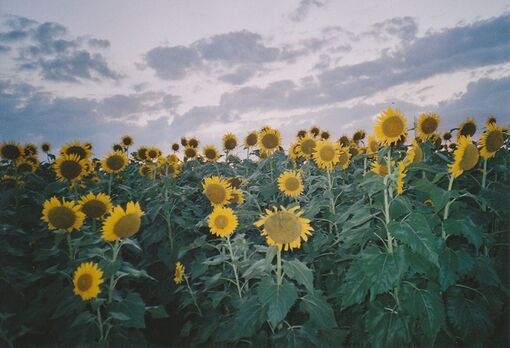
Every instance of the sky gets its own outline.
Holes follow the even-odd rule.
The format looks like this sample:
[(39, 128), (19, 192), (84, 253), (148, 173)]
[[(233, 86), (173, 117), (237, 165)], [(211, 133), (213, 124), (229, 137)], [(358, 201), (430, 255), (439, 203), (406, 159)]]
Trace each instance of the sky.
[(503, 124), (510, 125), (510, 1), (382, 1), (286, 0), (136, 1), (0, 0), (0, 141), (13, 140), (38, 144), (48, 140), (55, 148), (72, 140), (91, 141), (96, 155), (101, 156), (125, 134), (133, 135), (136, 145), (154, 145), (169, 153), (171, 143), (183, 136), (196, 136), (205, 144), (219, 145), (223, 134), (231, 131), (241, 139), (247, 132), (267, 125), (279, 128), (287, 146), (298, 130), (316, 125), (328, 130), (335, 138), (362, 129), (372, 134), (374, 119), (389, 106), (398, 107), (407, 117), (409, 127), (422, 112), (437, 112), (442, 119), (441, 130), (453, 128), (469, 116), (481, 125), (491, 113)]

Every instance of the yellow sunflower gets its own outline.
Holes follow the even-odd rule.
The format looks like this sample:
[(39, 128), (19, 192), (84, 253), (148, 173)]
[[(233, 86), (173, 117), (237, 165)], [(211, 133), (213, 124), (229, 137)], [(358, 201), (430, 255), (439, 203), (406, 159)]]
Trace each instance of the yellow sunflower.
[(23, 150), (21, 146), (17, 143), (11, 141), (9, 142), (4, 142), (0, 144), (0, 155), (3, 159), (8, 160), (15, 160), (22, 156), (23, 152)]
[(209, 200), (213, 206), (221, 206), (226, 205), (231, 198), (232, 192), (231, 186), (228, 181), (218, 176), (214, 176), (204, 179), (203, 185), (204, 193)]
[(108, 153), (101, 163), (103, 170), (108, 173), (118, 173), (124, 170), (128, 163), (128, 159), (125, 153), (119, 151), (115, 151), (117, 152), (112, 152)]
[(351, 152), (350, 154), (349, 148), (345, 147), (340, 147), (337, 165), (343, 169), (347, 169), (350, 164)]
[(313, 137), (318, 137), (321, 132), (320, 128), (316, 126), (312, 126), (310, 130), (310, 134), (311, 133)]
[(180, 284), (184, 281), (185, 273), (185, 269), (184, 265), (180, 262), (177, 262), (175, 266), (174, 281), (176, 285)]
[(300, 152), (299, 148), (300, 146), (299, 142), (294, 142), (289, 146), (288, 153), (289, 158), (290, 158), (293, 160), (295, 160), (299, 158), (300, 156)]
[(157, 161), (157, 160), (162, 154), (161, 150), (156, 147), (149, 147), (147, 150), (146, 156), (148, 160), (153, 161)]
[(301, 239), (307, 241), (313, 230), (308, 219), (302, 218), (303, 211), (296, 211), (300, 208), (296, 206), (288, 210), (281, 206), (279, 211), (277, 207), (273, 207), (274, 211), (266, 210), (266, 215), (261, 217), (259, 221), (255, 222), (255, 226), (259, 227), (263, 226), (263, 230), (262, 235), (266, 237), (267, 245), (276, 245), (279, 250), (291, 250), (295, 248), (300, 248), (301, 244)]
[(204, 146), (202, 153), (202, 154), (206, 161), (211, 162), (215, 162), (220, 158), (220, 154), (216, 146), (212, 145), (206, 145), (208, 146)]
[(470, 136), (461, 136), (458, 141), (457, 147), (454, 153), (454, 163), (449, 165), (450, 172), (454, 177), (458, 177), (465, 171), (469, 170), (473, 168), (477, 165), (479, 158), (479, 152), (476, 146), (473, 144)]
[(68, 155), (73, 155), (73, 154), (77, 155), (80, 159), (84, 159), (88, 158), (92, 155), (91, 148), (85, 144), (83, 144), (78, 141), (74, 141), (67, 144), (62, 147), (60, 151), (61, 155), (67, 154)]
[(189, 160), (193, 160), (197, 158), (198, 156), (198, 152), (196, 147), (190, 145), (186, 145), (184, 149), (184, 156)]
[(301, 138), (302, 137), (306, 136), (307, 132), (306, 130), (302, 129), (298, 131), (296, 135), (297, 139)]
[(210, 215), (208, 224), (210, 229), (211, 234), (215, 235), (219, 237), (229, 237), (234, 232), (238, 225), (238, 220), (234, 212), (231, 208), (219, 206), (216, 206), (213, 211)]
[(33, 144), (25, 144), (23, 150), (23, 156), (28, 157), (33, 156), (37, 156), (38, 150), (37, 151), (37, 146)]
[(329, 132), (327, 131), (322, 131), (320, 135), (321, 139), (324, 140), (328, 140), (330, 137), (331, 136)]
[(405, 163), (401, 162), (399, 162), (398, 167), (397, 187), (397, 193), (400, 195), (402, 195), (404, 191), (404, 178), (406, 177), (407, 173), (406, 167)]
[(24, 173), (35, 172), (39, 164), (39, 162), (34, 158), (31, 157), (27, 158), (22, 158), (18, 159), (15, 163), (16, 163), (17, 171), (20, 173)]
[(77, 202), (80, 204), (80, 209), (88, 218), (93, 219), (100, 219), (104, 217), (108, 213), (112, 210), (112, 205), (111, 200), (109, 196), (103, 193), (99, 193), (95, 196), (91, 191), (86, 195), (79, 198), (81, 199)]
[(406, 160), (405, 158), (406, 165), (415, 164), (421, 162), (423, 159), (424, 155), (420, 145), (416, 140), (413, 140), (407, 151)]
[(375, 136), (368, 136), (368, 142), (367, 149), (367, 153), (373, 154), (378, 152), (379, 150), (379, 144)]
[(105, 241), (112, 241), (118, 240), (121, 238), (129, 238), (138, 232), (141, 226), (141, 218), (144, 214), (138, 202), (136, 203), (131, 201), (127, 203), (125, 211), (121, 206), (115, 206), (108, 217), (106, 219), (103, 224), (102, 231), (102, 236)]
[(87, 174), (88, 170), (92, 167), (88, 159), (82, 159), (76, 154), (64, 154), (58, 158), (55, 162), (54, 169), (57, 177), (62, 181), (66, 181), (73, 182), (80, 179)]
[(80, 211), (80, 207), (72, 201), (65, 201), (63, 198), (60, 202), (55, 196), (50, 199), (45, 201), (43, 205), (42, 220), (48, 223), (48, 229), (53, 230), (64, 230), (71, 233), (73, 229), (79, 230), (81, 227), (85, 218), (85, 214)]
[(255, 131), (251, 131), (253, 132), (248, 133), (244, 139), (244, 148), (246, 149), (250, 148), (254, 146), (258, 143), (258, 133)]
[(396, 144), (403, 137), (407, 137), (406, 117), (401, 113), (399, 109), (393, 110), (390, 106), (386, 111), (379, 115), (375, 125), (374, 130), (375, 134), (381, 143), (385, 145)]
[(45, 142), (41, 144), (41, 150), (45, 153), (49, 153), (51, 149), (51, 147), (50, 143), (46, 142)]
[(103, 271), (99, 268), (97, 264), (92, 262), (85, 262), (80, 265), (75, 271), (73, 280), (74, 286), (74, 293), (79, 296), (85, 301), (95, 298), (99, 295), (100, 291), (100, 286), (103, 282)]
[(122, 135), (121, 141), (122, 145), (126, 147), (132, 146), (134, 143), (134, 141), (132, 137), (128, 135), (124, 135), (123, 137)]
[(148, 148), (144, 146), (142, 146), (138, 148), (136, 152), (136, 158), (141, 161), (146, 161), (147, 159), (147, 154)]
[(338, 139), (338, 143), (342, 146), (345, 147), (349, 147), (351, 142), (351, 141), (347, 135), (343, 135)]
[[(375, 162), (374, 160), (373, 166), (371, 171), (383, 177), (387, 175), (388, 173), (388, 167), (386, 162), (382, 163), (380, 163), (376, 160)], [(394, 161), (391, 161), (391, 166), (393, 169), (394, 165)]]
[(232, 191), (231, 196), (231, 200), (230, 198), (229, 203), (239, 205), (243, 204), (245, 202), (244, 195), (243, 191), (238, 188), (233, 188)]
[(139, 171), (138, 171), (140, 175), (146, 177), (150, 179), (154, 179), (154, 175), (155, 165), (151, 164), (144, 164), (140, 166)]
[(261, 151), (269, 155), (273, 153), (278, 150), (281, 145), (281, 136), (278, 130), (266, 127), (259, 133), (258, 140), (258, 145)]
[(300, 173), (296, 171), (286, 171), (281, 174), (278, 179), (278, 184), (279, 190), (287, 196), (292, 197), (297, 197), (303, 192), (304, 188), (302, 178)]
[(479, 145), (481, 146), (480, 156), (485, 159), (491, 158), (495, 156), (496, 152), (502, 147), (504, 140), (504, 131), (503, 126), (497, 126), (496, 123), (489, 122), (479, 141)]
[(438, 128), (440, 123), (440, 119), (438, 115), (434, 113), (422, 113), (419, 117), (417, 122), (416, 131), (417, 135), (421, 140), (425, 141), (431, 138)]
[(306, 158), (310, 158), (312, 157), (314, 152), (317, 145), (317, 140), (312, 136), (308, 134), (304, 136), (299, 138), (298, 143), (299, 144), (297, 149), (299, 152), (299, 156), (302, 157)]
[(459, 125), (457, 133), (457, 140), (459, 140), (461, 136), (467, 136), (472, 137), (476, 132), (477, 128), (476, 123), (474, 118), (467, 118), (464, 122)]
[(223, 136), (222, 141), (224, 151), (230, 151), (236, 148), (237, 146), (237, 136), (231, 133), (228, 133)]
[(493, 115), (489, 115), (487, 118), (486, 125), (487, 123), (487, 125), (492, 123), (495, 124), (497, 123), (497, 120), (495, 116)]
[(177, 152), (179, 150), (180, 146), (178, 143), (173, 143), (171, 147), (174, 152)]
[(357, 130), (353, 135), (352, 139), (355, 144), (357, 144), (362, 140), (365, 138), (366, 134), (364, 130)]
[(317, 142), (315, 150), (317, 150), (313, 154), (313, 158), (317, 166), (323, 169), (331, 171), (335, 165), (339, 162), (340, 148), (339, 143), (334, 143), (328, 140), (322, 140)]
[(113, 144), (112, 147), (112, 149), (114, 152), (119, 151), (123, 151), (124, 149), (124, 147), (122, 145), (118, 144)]

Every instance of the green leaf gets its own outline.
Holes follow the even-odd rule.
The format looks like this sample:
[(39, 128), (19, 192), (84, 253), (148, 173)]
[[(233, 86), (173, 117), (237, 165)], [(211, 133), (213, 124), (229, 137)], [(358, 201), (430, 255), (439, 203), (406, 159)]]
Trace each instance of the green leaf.
[(233, 324), (229, 324), (230, 329), (225, 340), (228, 341), (238, 341), (240, 338), (253, 336), (263, 321), (265, 316), (265, 307), (259, 304), (255, 296), (243, 300), (233, 320)]
[(170, 316), (169, 315), (164, 307), (165, 306), (159, 305), (157, 306), (150, 306), (146, 307), (146, 311), (150, 314), (152, 318), (157, 319), (167, 318)]
[(457, 275), (456, 270), (457, 272), (458, 264), (457, 257), (454, 251), (446, 247), (441, 254), (439, 260), (440, 267), (439, 268), (439, 283), (442, 290), (446, 290), (447, 288), (455, 283), (457, 279)]
[(287, 316), (288, 312), (298, 297), (297, 290), (292, 282), (283, 282), (279, 287), (275, 284), (272, 278), (266, 276), (259, 284), (257, 288), (257, 294), (261, 303), (268, 306), (267, 315), (268, 319), (274, 327)]
[(313, 292), (313, 274), (311, 270), (303, 263), (297, 259), (293, 259), (290, 261), (285, 261), (283, 265), (283, 269), (285, 273), (290, 278), (295, 280), (299, 283), (305, 286), (308, 292)]
[(313, 293), (308, 293), (302, 300), (301, 305), (301, 309), (309, 314), (311, 321), (316, 325), (321, 328), (327, 329), (336, 328), (337, 325), (333, 310), (329, 303), (326, 300), (317, 290)]
[(469, 216), (463, 216), (461, 217), (451, 217), (444, 221), (443, 225), (447, 235), (459, 235), (465, 237), (469, 242), (475, 246), (478, 251), (483, 242), (483, 228), (474, 224), (474, 223)]
[(144, 319), (145, 311), (145, 304), (143, 300), (139, 294), (135, 292), (130, 292), (127, 296), (122, 302), (116, 303), (111, 306), (111, 312), (117, 313), (116, 316), (121, 314), (128, 317), (130, 319), (118, 319), (121, 320), (120, 325), (125, 327), (138, 328), (145, 328), (145, 323)]
[(405, 347), (410, 346), (410, 341), (405, 324), (401, 317), (396, 310), (393, 310), (376, 303), (372, 303), (366, 315), (365, 322), (366, 331), (368, 335), (368, 339), (374, 348), (385, 347)]
[(434, 264), (438, 266), (438, 240), (431, 230), (424, 215), (415, 213), (408, 216), (407, 220), (400, 222), (391, 222), (388, 226), (391, 235), (403, 243), (407, 245), (415, 252)]
[(364, 252), (361, 261), (361, 266), (367, 278), (370, 289), (370, 300), (373, 301), (378, 294), (386, 292), (396, 287), (402, 275), (400, 271), (398, 256), (396, 252), (392, 253), (381, 252), (377, 247), (367, 247)]
[(92, 323), (95, 321), (95, 318), (90, 312), (86, 311), (88, 312), (83, 312), (78, 315), (73, 321), (71, 324), (71, 327), (75, 327), (81, 325)]
[(361, 261), (357, 260), (352, 263), (342, 284), (338, 292), (342, 306), (342, 310), (354, 304), (358, 304), (364, 301), (370, 286), (369, 280), (363, 269)]

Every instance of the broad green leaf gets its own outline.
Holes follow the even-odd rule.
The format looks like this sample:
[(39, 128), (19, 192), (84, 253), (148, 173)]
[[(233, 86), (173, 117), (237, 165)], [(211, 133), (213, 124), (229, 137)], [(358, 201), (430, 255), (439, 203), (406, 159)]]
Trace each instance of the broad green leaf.
[(410, 339), (405, 323), (399, 313), (396, 309), (389, 308), (376, 303), (371, 303), (365, 318), (365, 326), (371, 346), (375, 348), (386, 347), (390, 348), (399, 347), (406, 347), (410, 346)]
[(390, 254), (386, 252), (382, 252), (376, 247), (369, 247), (364, 250), (361, 260), (361, 266), (367, 278), (367, 280), (370, 290), (370, 300), (373, 301), (378, 294), (384, 293), (396, 287), (402, 275), (400, 271), (398, 256), (396, 252)]
[(460, 217), (451, 217), (444, 221), (443, 225), (447, 235), (459, 235), (464, 237), (471, 243), (475, 246), (478, 251), (483, 242), (483, 227), (475, 225), (469, 216), (462, 216)]
[(457, 279), (457, 274), (458, 264), (457, 257), (454, 251), (446, 247), (440, 255), (439, 260), (439, 283), (442, 290), (446, 290), (450, 286), (454, 284)]
[(265, 314), (265, 306), (261, 305), (257, 300), (257, 297), (251, 297), (243, 300), (233, 319), (232, 324), (228, 324), (231, 328), (225, 340), (226, 341), (236, 341), (241, 338), (253, 336), (264, 320)]
[(144, 318), (145, 314), (145, 304), (143, 300), (139, 294), (135, 292), (130, 292), (122, 302), (116, 303), (111, 306), (111, 312), (113, 312), (127, 316), (130, 319), (120, 319), (122, 320), (120, 324), (121, 326), (135, 328), (145, 328), (145, 322)]
[(354, 304), (358, 304), (364, 301), (370, 286), (369, 280), (362, 267), (362, 261), (357, 260), (352, 263), (342, 284), (338, 292), (342, 306), (342, 310)]
[(267, 312), (267, 316), (273, 327), (275, 326), (286, 317), (288, 312), (298, 297), (297, 290), (292, 282), (283, 282), (279, 287), (275, 284), (272, 278), (266, 276), (259, 284), (257, 288), (257, 294), (261, 303), (268, 306)]
[(301, 309), (309, 314), (311, 321), (317, 326), (324, 329), (330, 329), (338, 327), (335, 319), (334, 312), (331, 306), (321, 294), (317, 290), (313, 293), (308, 293), (302, 300), (301, 305)]
[(165, 306), (159, 305), (157, 306), (150, 306), (146, 307), (146, 311), (150, 314), (152, 318), (158, 319), (167, 318), (169, 317), (169, 315), (164, 307)]
[(292, 260), (284, 262), (283, 267), (284, 272), (288, 275), (288, 277), (295, 280), (299, 283), (305, 286), (308, 292), (313, 292), (313, 274), (311, 270), (303, 263), (297, 259), (292, 259)]

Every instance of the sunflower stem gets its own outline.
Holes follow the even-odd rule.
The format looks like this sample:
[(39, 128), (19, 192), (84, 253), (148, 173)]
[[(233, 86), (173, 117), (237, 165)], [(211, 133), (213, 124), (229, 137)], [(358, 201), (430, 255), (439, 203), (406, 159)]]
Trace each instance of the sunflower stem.
[(113, 179), (113, 175), (115, 174), (111, 173), (110, 172), (110, 176), (108, 184), (108, 196), (111, 196), (112, 185)]
[(202, 316), (202, 313), (200, 308), (196, 300), (195, 295), (193, 290), (192, 290), (187, 277), (188, 276), (184, 275), (184, 278), (186, 282), (188, 290), (191, 296), (195, 306), (196, 307), (198, 311), (200, 316)]
[[(111, 264), (115, 263), (122, 245), (119, 240), (116, 240), (112, 246), (112, 255)], [(112, 301), (114, 288), (116, 283), (115, 278), (115, 274), (111, 274), (110, 280), (108, 288), (108, 303), (111, 303)]]
[[(331, 174), (329, 170), (327, 170), (328, 188), (329, 192), (330, 208), (330, 212), (334, 217), (336, 213), (335, 208), (335, 201), (333, 197), (333, 181), (331, 177)], [(332, 232), (332, 230), (334, 227), (336, 231), (336, 224), (332, 223), (330, 225), (330, 232)]]
[(100, 335), (99, 342), (103, 342), (105, 340), (104, 333), (104, 325), (102, 319), (100, 310), (100, 306), (98, 304), (97, 309), (97, 316), (99, 333)]
[(69, 256), (71, 260), (72, 260), (76, 259), (74, 257), (73, 245), (72, 247), (71, 233), (70, 232), (66, 232), (67, 234), (67, 239)]
[(280, 247), (276, 246), (275, 246), (277, 249), (277, 263), (276, 278), (276, 282), (278, 287), (281, 286), (282, 282), (282, 262), (281, 251)]
[[(447, 218), (448, 220), (449, 213), (449, 209), (454, 200), (449, 200), (446, 205), (445, 208), (443, 217), (443, 221), (445, 221)], [(455, 177), (456, 176), (452, 175), (450, 177), (448, 188), (448, 193), (452, 190), (453, 184)], [(446, 232), (443, 224), (442, 232), (442, 236), (443, 240), (446, 240)]]
[(387, 247), (389, 254), (393, 253), (393, 239), (390, 233), (389, 234), (388, 226), (391, 220), (390, 217), (390, 212), (389, 208), (390, 208), (388, 196), (389, 196), (388, 192), (391, 188), (388, 184), (389, 179), (389, 175), (387, 175), (384, 179), (384, 210), (387, 238)]
[[(487, 174), (487, 158), (484, 158), (483, 165), (483, 174), (482, 179), (481, 188), (484, 189), (486, 188)], [(485, 202), (482, 202), (482, 211), (485, 212), (486, 210), (486, 206)]]
[(228, 250), (229, 248), (230, 255), (232, 262), (231, 264), (234, 272), (236, 283), (237, 288), (240, 299), (242, 299), (242, 295), (241, 290), (239, 278), (237, 270), (237, 268), (235, 265), (234, 255), (230, 239), (230, 236), (227, 236), (226, 241), (227, 239)]

